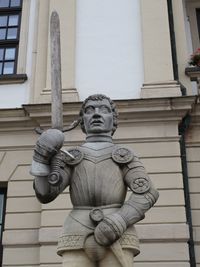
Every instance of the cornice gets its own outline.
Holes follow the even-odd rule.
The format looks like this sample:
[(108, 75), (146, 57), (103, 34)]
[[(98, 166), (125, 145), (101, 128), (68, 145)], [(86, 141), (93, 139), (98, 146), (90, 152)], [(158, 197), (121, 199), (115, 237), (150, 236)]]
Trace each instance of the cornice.
[(14, 130), (18, 130), (22, 129), (29, 128), (33, 127), (33, 122), (26, 114), (24, 109), (22, 108), (16, 108), (12, 109), (0, 109), (0, 131)]
[(27, 79), (27, 75), (25, 74), (3, 74), (5, 75), (1, 75), (0, 78), (0, 85), (7, 84), (13, 84), (24, 83)]
[(190, 76), (190, 80), (193, 81), (198, 81), (198, 80), (200, 77), (200, 67), (188, 67), (186, 68), (185, 69), (185, 73), (189, 78)]
[(188, 96), (188, 97), (163, 98), (141, 99), (137, 100), (117, 101), (116, 103), (119, 110), (120, 120), (125, 121), (130, 120), (140, 122), (148, 121), (150, 122), (154, 121), (173, 120), (181, 119), (186, 113), (191, 111), (195, 102), (196, 102), (196, 97), (192, 97)]
[[(119, 119), (120, 123), (129, 123), (134, 122), (141, 123), (145, 122), (174, 121), (181, 120), (185, 115), (187, 113), (192, 111), (193, 107), (197, 101), (197, 97), (193, 96), (189, 96), (185, 97), (165, 98), (140, 99), (130, 100), (113, 100), (116, 104), (119, 114)], [(31, 130), (34, 128), (39, 126), (44, 127), (50, 127), (51, 121), (51, 108), (50, 104), (27, 104), (22, 106), (22, 108), (12, 109), (0, 109), (0, 131), (11, 130)], [(65, 127), (78, 118), (80, 109), (82, 102), (71, 102), (69, 103), (63, 103), (63, 118)]]

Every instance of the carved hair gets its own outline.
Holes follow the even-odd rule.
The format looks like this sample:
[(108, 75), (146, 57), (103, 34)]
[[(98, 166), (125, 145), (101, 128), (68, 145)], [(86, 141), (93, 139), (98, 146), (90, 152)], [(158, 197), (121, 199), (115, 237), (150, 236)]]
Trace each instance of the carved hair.
[(85, 133), (86, 133), (83, 118), (83, 116), (86, 103), (91, 100), (92, 101), (100, 101), (104, 99), (107, 99), (109, 102), (110, 103), (113, 116), (113, 123), (112, 136), (117, 128), (117, 120), (118, 114), (116, 108), (116, 106), (112, 100), (108, 97), (102, 94), (93, 94), (95, 95), (90, 95), (89, 97), (85, 99), (80, 110), (80, 112), (79, 114), (81, 119), (80, 123), (82, 131)]

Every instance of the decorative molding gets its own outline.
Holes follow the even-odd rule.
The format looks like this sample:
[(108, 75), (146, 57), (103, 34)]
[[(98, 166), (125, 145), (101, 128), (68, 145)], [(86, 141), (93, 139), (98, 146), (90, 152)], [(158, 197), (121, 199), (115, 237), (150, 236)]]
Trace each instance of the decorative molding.
[(0, 75), (0, 85), (7, 84), (15, 84), (24, 83), (28, 78), (26, 74), (7, 74), (3, 75)]
[[(115, 101), (119, 114), (119, 123), (122, 125), (127, 125), (139, 124), (147, 122), (148, 123), (152, 122), (157, 123), (173, 121), (177, 123), (184, 117), (186, 113), (190, 112), (197, 101), (197, 96), (188, 96), (186, 97), (162, 98), (143, 99), (127, 100), (117, 100)], [(21, 130), (32, 130), (36, 127), (50, 127), (51, 123), (51, 107), (50, 103), (42, 104), (27, 104), (22, 106), (22, 108), (8, 109), (0, 109), (0, 132), (4, 131)], [(63, 114), (64, 124), (68, 125), (78, 118), (81, 105), (81, 102), (68, 102), (63, 104)]]
[(151, 83), (145, 83), (141, 89), (141, 98), (152, 98), (171, 97), (177, 97), (182, 95), (180, 85), (177, 81), (165, 81), (167, 82)]
[(200, 67), (186, 67), (185, 69), (185, 73), (189, 78), (190, 76), (190, 80), (192, 81), (196, 81), (199, 82), (200, 76)]
[(35, 121), (33, 121), (28, 115), (27, 117), (26, 111), (22, 108), (16, 108), (12, 109), (0, 109), (0, 132), (10, 131), (14, 130), (13, 131), (28, 129), (33, 129), (33, 128), (38, 126)]

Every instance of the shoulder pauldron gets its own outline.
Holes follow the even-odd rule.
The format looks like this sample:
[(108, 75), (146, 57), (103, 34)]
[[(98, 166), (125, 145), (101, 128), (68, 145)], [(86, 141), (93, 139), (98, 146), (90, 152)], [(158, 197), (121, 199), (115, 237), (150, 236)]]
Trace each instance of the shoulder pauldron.
[(113, 151), (112, 153), (112, 157), (113, 161), (119, 164), (125, 164), (130, 163), (133, 159), (134, 155), (132, 151), (132, 150), (129, 149), (125, 147), (121, 147), (117, 146)]
[(74, 158), (75, 159), (70, 158), (66, 153), (66, 164), (69, 165), (73, 166), (79, 164), (82, 160), (84, 156), (84, 154), (79, 148), (75, 147), (75, 148), (68, 149), (67, 152), (71, 154)]

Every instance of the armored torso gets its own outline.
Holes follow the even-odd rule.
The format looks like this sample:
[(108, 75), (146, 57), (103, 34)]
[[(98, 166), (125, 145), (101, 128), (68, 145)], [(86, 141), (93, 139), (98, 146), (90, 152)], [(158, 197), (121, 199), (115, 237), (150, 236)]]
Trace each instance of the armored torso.
[(114, 204), (122, 204), (125, 198), (127, 190), (123, 180), (123, 176), (121, 170), (119, 166), (112, 158), (112, 153), (115, 147), (114, 143), (104, 142), (98, 142), (94, 143), (86, 143), (80, 147), (78, 149), (82, 155), (80, 156), (81, 160), (74, 167), (71, 179), (70, 188), (71, 201), (74, 206), (100, 206)]

